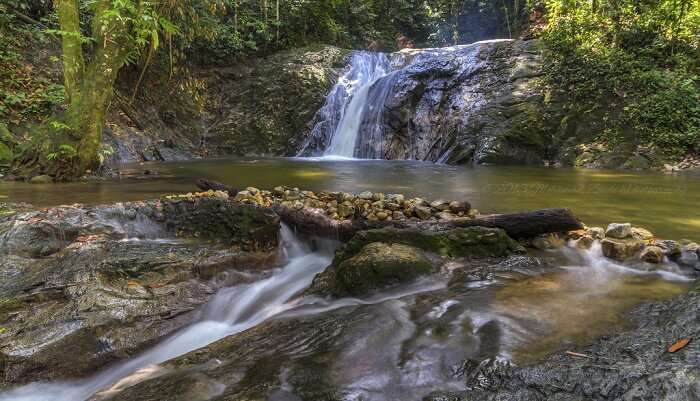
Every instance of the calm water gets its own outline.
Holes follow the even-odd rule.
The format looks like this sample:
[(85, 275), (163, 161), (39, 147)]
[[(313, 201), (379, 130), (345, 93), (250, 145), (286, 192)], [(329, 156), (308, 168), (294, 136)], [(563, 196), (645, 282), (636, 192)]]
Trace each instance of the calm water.
[(406, 161), (354, 161), (311, 159), (260, 159), (225, 159), (125, 166), (123, 170), (140, 171), (146, 169), (157, 172), (157, 176), (92, 183), (77, 183), (57, 185), (42, 185), (0, 182), (0, 195), (5, 201), (26, 202), (41, 206), (75, 203), (105, 203), (117, 201), (145, 199), (169, 193), (194, 191), (194, 178), (205, 177), (239, 187), (252, 186), (263, 188), (285, 185), (314, 190), (332, 190), (359, 192), (364, 190), (402, 193), (429, 198), (468, 199), (480, 212), (508, 212), (550, 207), (569, 207), (587, 224), (606, 224), (610, 222), (631, 222), (648, 228), (661, 237), (677, 239), (686, 238), (700, 240), (700, 175), (667, 175), (658, 173), (521, 167), (470, 167), (437, 165)]

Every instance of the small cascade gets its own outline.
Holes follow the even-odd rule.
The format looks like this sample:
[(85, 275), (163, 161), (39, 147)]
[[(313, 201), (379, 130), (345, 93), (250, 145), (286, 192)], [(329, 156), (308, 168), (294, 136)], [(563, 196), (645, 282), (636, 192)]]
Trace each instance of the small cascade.
[(284, 227), (281, 232), (281, 239), (288, 262), (284, 267), (266, 279), (221, 290), (214, 297), (205, 307), (199, 320), (163, 341), (151, 349), (134, 358), (116, 365), (86, 380), (77, 382), (55, 383), (34, 383), (0, 394), (0, 401), (80, 401), (88, 399), (96, 393), (114, 385), (119, 386), (122, 381), (138, 372), (142, 375), (144, 370), (154, 370), (153, 366), (207, 345), (222, 338), (248, 329), (296, 306), (289, 302), (291, 298), (309, 286), (314, 276), (321, 271), (330, 263), (333, 245), (324, 246), (320, 251), (312, 252), (300, 241), (294, 235), (290, 229)]

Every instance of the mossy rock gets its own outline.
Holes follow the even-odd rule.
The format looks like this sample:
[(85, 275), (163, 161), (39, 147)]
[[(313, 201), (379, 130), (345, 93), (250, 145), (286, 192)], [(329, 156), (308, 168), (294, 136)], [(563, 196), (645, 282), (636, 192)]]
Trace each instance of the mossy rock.
[(416, 229), (405, 229), (387, 228), (370, 230), (358, 232), (336, 256), (333, 264), (338, 265), (344, 260), (353, 256), (368, 243), (376, 242), (397, 243), (413, 246), (428, 252), (434, 253), (446, 257), (500, 257), (509, 255), (516, 252), (520, 252), (524, 249), (514, 240), (507, 236), (504, 230), (498, 228), (478, 227), (458, 228), (436, 232), (429, 232)]
[(432, 263), (426, 257), (421, 250), (414, 247), (401, 244), (391, 244), (376, 242), (365, 245), (358, 254), (342, 262), (336, 269), (334, 287), (332, 291), (334, 295), (339, 296), (348, 294), (353, 295), (359, 295), (369, 291), (391, 285), (410, 281), (422, 275), (429, 274), (433, 269)]

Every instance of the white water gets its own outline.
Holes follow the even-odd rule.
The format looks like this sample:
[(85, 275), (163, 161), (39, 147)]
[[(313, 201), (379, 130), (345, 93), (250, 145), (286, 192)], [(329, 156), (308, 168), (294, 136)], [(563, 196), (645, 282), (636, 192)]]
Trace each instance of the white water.
[(353, 305), (375, 304), (445, 287), (445, 283), (428, 280), (418, 281), (410, 285), (365, 299), (349, 298), (327, 301), (313, 297), (296, 300), (292, 298), (309, 286), (314, 276), (324, 270), (330, 263), (334, 246), (328, 242), (322, 243), (321, 249), (312, 253), (307, 246), (298, 240), (287, 226), (282, 226), (282, 251), (288, 262), (284, 267), (266, 279), (220, 290), (203, 309), (200, 319), (142, 354), (105, 370), (86, 380), (50, 383), (32, 383), (0, 394), (0, 401), (83, 401), (100, 392), (107, 394), (159, 374), (161, 369), (156, 365), (206, 346), (223, 338), (249, 329), (273, 317), (313, 315)]
[(284, 248), (289, 260), (286, 266), (268, 278), (249, 284), (241, 285), (222, 290), (206, 305), (199, 321), (187, 327), (149, 350), (134, 358), (114, 366), (84, 381), (57, 383), (34, 383), (0, 394), (0, 401), (84, 401), (97, 392), (110, 386), (122, 379), (139, 370), (166, 361), (207, 345), (222, 338), (248, 329), (270, 318), (295, 306), (289, 299), (310, 285), (314, 275), (320, 272), (330, 263), (331, 255), (330, 248), (312, 254), (295, 238), (288, 228), (284, 227), (282, 233)]
[[(365, 113), (375, 107), (381, 107), (381, 105), (368, 102), (370, 88), (379, 80), (389, 74), (391, 67), (389, 60), (383, 53), (358, 52), (353, 55), (349, 69), (346, 74), (342, 76), (337, 84), (343, 87), (351, 97), (343, 99), (341, 118), (332, 136), (330, 145), (324, 155), (347, 157), (354, 157), (359, 134)], [(327, 104), (329, 108), (338, 107), (338, 105)], [(334, 89), (332, 93), (340, 90)]]

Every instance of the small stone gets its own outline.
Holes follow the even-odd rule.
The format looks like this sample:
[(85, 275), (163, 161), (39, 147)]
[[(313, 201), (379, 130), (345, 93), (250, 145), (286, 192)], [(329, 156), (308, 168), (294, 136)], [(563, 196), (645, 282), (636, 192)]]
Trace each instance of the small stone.
[(386, 198), (387, 201), (401, 205), (404, 201), (405, 200), (404, 195), (400, 194), (388, 194)]
[(241, 191), (239, 191), (234, 198), (235, 201), (237, 201), (241, 202), (245, 200), (249, 199), (253, 196), (252, 195), (249, 191), (245, 190)]
[(682, 251), (681, 255), (675, 260), (679, 263), (687, 266), (696, 267), (700, 267), (700, 258), (696, 252)]
[(258, 189), (254, 187), (247, 187), (245, 190), (249, 192), (249, 193), (253, 195), (257, 195), (260, 192), (259, 189)]
[(657, 264), (663, 262), (664, 256), (664, 252), (660, 247), (654, 246), (649, 246), (643, 249), (640, 255), (640, 259), (646, 262), (651, 263)]
[(393, 220), (402, 220), (406, 219), (406, 216), (400, 211), (394, 211), (392, 214)]
[(471, 208), (471, 206), (469, 202), (463, 201), (453, 201), (449, 203), (449, 209), (454, 213), (464, 212), (468, 212)]
[(653, 239), (654, 235), (648, 230), (640, 227), (632, 227), (631, 232), (632, 239), (633, 238), (639, 240), (643, 240), (647, 241)]
[(669, 240), (661, 240), (657, 241), (653, 241), (652, 245), (660, 247), (663, 251), (665, 255), (672, 257), (681, 255), (682, 249), (679, 243), (675, 241)]
[(389, 214), (383, 211), (381, 211), (376, 213), (376, 217), (380, 220), (386, 220), (389, 216)]
[(353, 205), (352, 204), (348, 205), (344, 202), (345, 203), (339, 204), (337, 209), (338, 215), (342, 218), (346, 218), (355, 214), (355, 209)]
[(692, 242), (687, 244), (682, 247), (682, 251), (697, 253), (700, 251), (700, 245), (696, 243)]
[(43, 184), (52, 183), (53, 179), (48, 175), (40, 175), (32, 177), (29, 181), (30, 183), (37, 184)]
[(599, 227), (591, 227), (586, 229), (586, 234), (590, 236), (594, 239), (599, 240), (605, 238), (605, 231), (603, 228)]
[(372, 221), (377, 221), (378, 219), (377, 215), (373, 213), (371, 213), (366, 216), (367, 220)]
[(623, 239), (627, 238), (631, 236), (632, 230), (631, 224), (627, 223), (612, 223), (608, 225), (604, 236), (619, 239)]
[(444, 211), (449, 209), (449, 202), (448, 202), (444, 200), (436, 200), (430, 203), (431, 207), (440, 211)]
[(399, 204), (390, 202), (385, 204), (385, 208), (391, 211), (397, 211), (401, 209), (401, 207)]
[(436, 217), (440, 220), (450, 220), (455, 218), (456, 216), (453, 214), (449, 212), (440, 212), (436, 214)]
[(374, 193), (372, 197), (372, 200), (377, 201), (383, 201), (385, 198), (385, 194), (383, 193)]
[(278, 187), (273, 188), (273, 194), (277, 196), (283, 196), (285, 193), (285, 188), (281, 186), (276, 186)]
[(367, 200), (372, 200), (373, 198), (373, 193), (369, 191), (365, 191), (358, 194), (358, 198), (360, 199)]
[(467, 215), (469, 218), (473, 219), (479, 216), (479, 211), (476, 209), (470, 209)]
[(417, 206), (413, 208), (413, 212), (416, 216), (422, 220), (428, 220), (432, 216), (430, 208), (425, 206)]
[(576, 248), (584, 250), (586, 250), (590, 249), (595, 241), (595, 240), (592, 236), (588, 235), (585, 235), (576, 240), (575, 244)]

